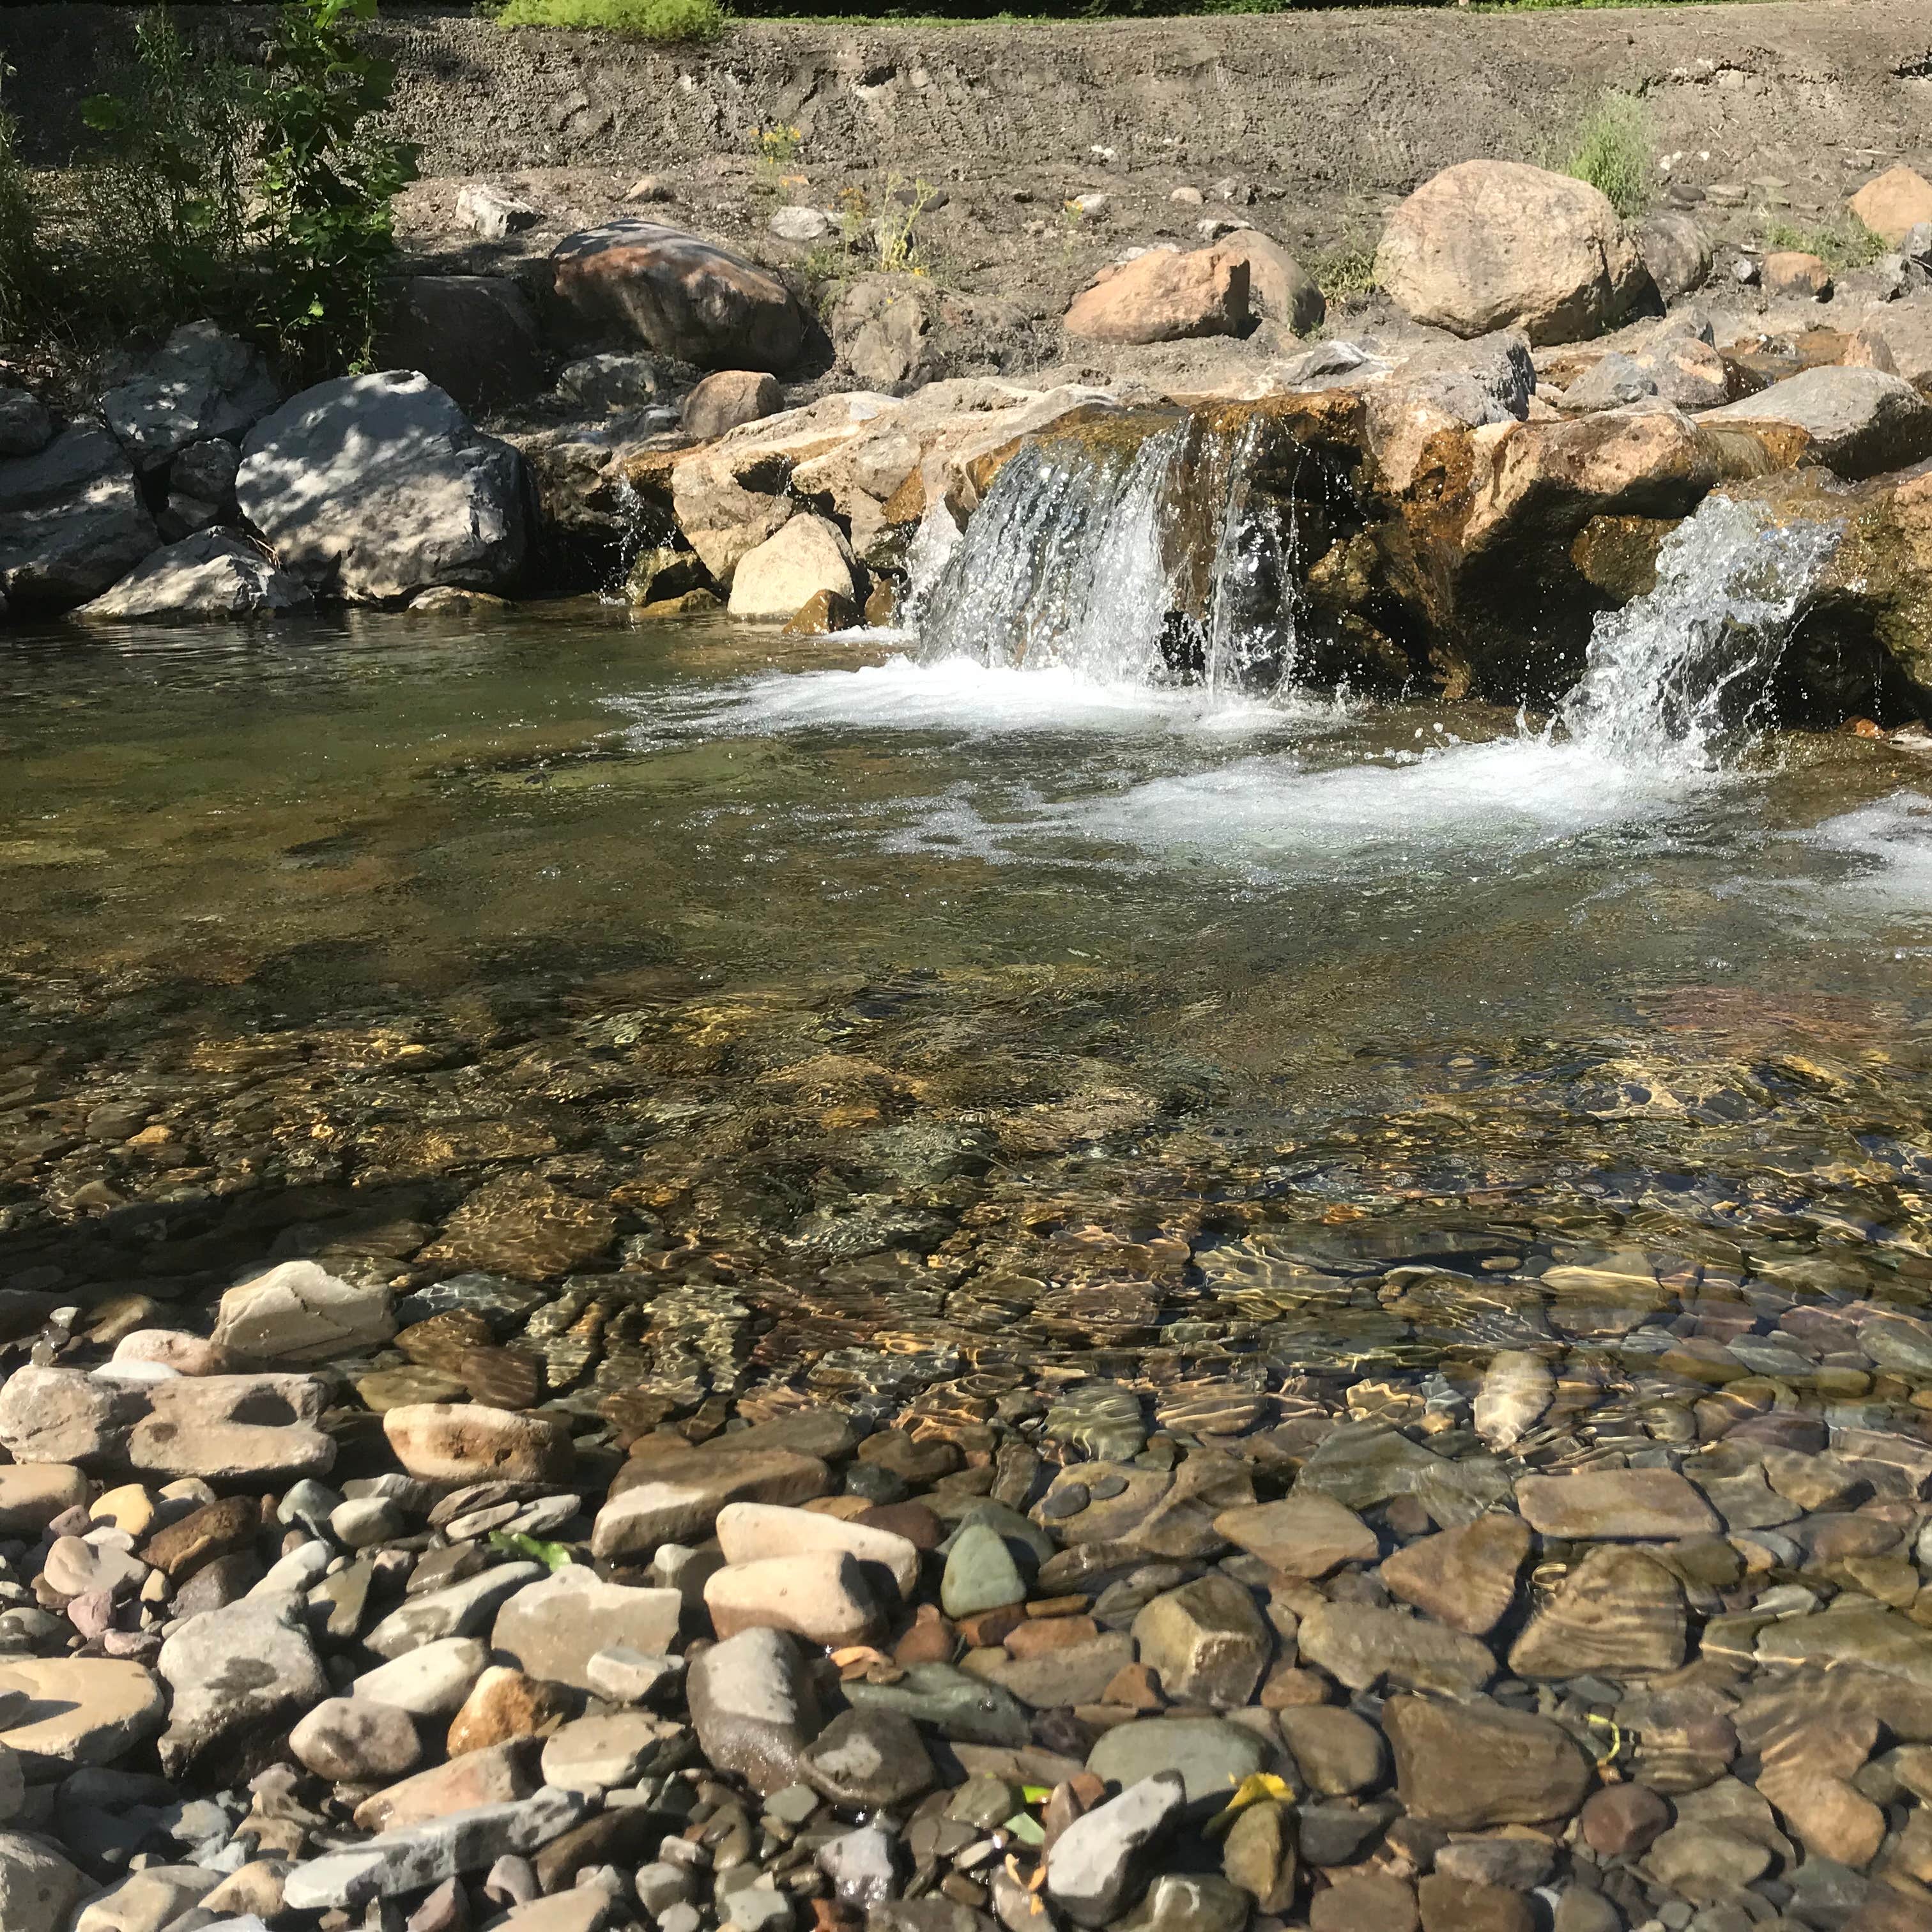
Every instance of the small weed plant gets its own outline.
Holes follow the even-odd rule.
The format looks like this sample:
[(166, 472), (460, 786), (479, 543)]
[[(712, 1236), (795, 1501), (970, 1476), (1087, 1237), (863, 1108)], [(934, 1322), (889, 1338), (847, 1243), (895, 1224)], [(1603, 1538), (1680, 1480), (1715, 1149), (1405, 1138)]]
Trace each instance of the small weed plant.
[(917, 224), (938, 199), (938, 189), (921, 178), (909, 182), (896, 173), (888, 176), (880, 206), (875, 212), (864, 191), (855, 185), (843, 189), (837, 199), (836, 232), (808, 251), (797, 265), (816, 306), (824, 311), (853, 280), (862, 274), (880, 272), (930, 278), (938, 267), (932, 250), (917, 237)]
[(938, 190), (922, 178), (910, 183), (895, 174), (888, 178), (884, 202), (872, 230), (879, 268), (885, 272), (927, 275), (931, 266), (928, 253), (916, 237), (918, 220), (938, 200)]
[(497, 25), (506, 28), (527, 27), (604, 31), (639, 40), (668, 44), (703, 43), (718, 38), (724, 32), (725, 21), (718, 0), (508, 0), (494, 15)]
[(1639, 96), (1620, 90), (1605, 90), (1578, 124), (1564, 171), (1600, 190), (1622, 218), (1632, 218), (1642, 214), (1649, 204), (1654, 186), (1655, 166), (1654, 144), (1648, 112)]
[(802, 130), (794, 124), (778, 122), (754, 130), (757, 169), (754, 185), (759, 191), (775, 195), (803, 184), (804, 177), (796, 171), (805, 139)]

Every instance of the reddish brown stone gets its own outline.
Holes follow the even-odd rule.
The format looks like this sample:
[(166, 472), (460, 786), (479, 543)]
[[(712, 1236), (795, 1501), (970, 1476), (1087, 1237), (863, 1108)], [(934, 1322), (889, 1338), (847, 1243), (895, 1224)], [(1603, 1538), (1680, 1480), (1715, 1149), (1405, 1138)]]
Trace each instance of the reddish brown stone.
[(932, 1605), (922, 1605), (912, 1627), (899, 1639), (892, 1652), (896, 1662), (905, 1666), (931, 1662), (951, 1663), (959, 1652), (960, 1639), (956, 1627)]
[(914, 1501), (894, 1504), (872, 1505), (852, 1518), (862, 1526), (880, 1529), (904, 1537), (922, 1552), (936, 1550), (946, 1537), (946, 1526), (926, 1504)]
[(1004, 1642), (1009, 1653), (1016, 1658), (1033, 1658), (1089, 1640), (1100, 1635), (1099, 1626), (1088, 1616), (1071, 1616), (1056, 1618), (1024, 1621), (1008, 1634)]
[(1582, 1808), (1579, 1823), (1585, 1840), (1593, 1851), (1604, 1857), (1635, 1856), (1641, 1854), (1669, 1824), (1671, 1815), (1669, 1806), (1656, 1792), (1642, 1784), (1624, 1784), (1609, 1786), (1592, 1794)]

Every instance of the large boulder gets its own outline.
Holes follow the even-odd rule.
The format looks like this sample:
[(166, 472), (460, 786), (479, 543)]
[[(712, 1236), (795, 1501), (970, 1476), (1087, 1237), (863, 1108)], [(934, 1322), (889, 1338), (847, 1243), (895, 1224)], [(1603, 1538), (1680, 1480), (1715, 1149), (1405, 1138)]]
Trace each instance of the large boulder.
[(532, 398), (549, 387), (550, 369), (535, 310), (520, 286), (505, 278), (482, 275), (413, 276), (404, 282), (381, 349), (382, 359), (392, 367), (417, 370), (467, 409), (489, 408)]
[(1932, 184), (1910, 167), (1899, 164), (1871, 180), (1850, 198), (1849, 207), (1856, 218), (1892, 248), (1899, 248), (1913, 226), (1932, 220)]
[(1669, 406), (1638, 411), (1608, 411), (1565, 421), (1524, 423), (1507, 430), (1478, 457), (1471, 508), (1462, 535), (1465, 554), (1474, 560), (1504, 550), (1517, 559), (1524, 544), (1564, 547), (1594, 517), (1676, 518), (1687, 514), (1718, 482), (1770, 470), (1773, 460), (1752, 436), (1719, 435)]
[(254, 544), (228, 531), (202, 530), (153, 554), (107, 592), (80, 608), (75, 616), (94, 621), (235, 618), (277, 615), (310, 607), (308, 589), (298, 579), (281, 570)]
[(1105, 268), (1075, 298), (1064, 318), (1067, 334), (1086, 340), (1121, 344), (1144, 344), (1240, 333), (1250, 322), (1250, 273), (1246, 253), (1217, 247), (1185, 252), (1160, 247)]
[(746, 619), (788, 619), (820, 592), (850, 602), (856, 590), (850, 549), (843, 535), (832, 522), (813, 514), (791, 518), (775, 535), (751, 550), (739, 562), (733, 578), (728, 608), (732, 616)]
[(1914, 464), (1932, 454), (1932, 406), (1903, 377), (1876, 368), (1825, 365), (1804, 370), (1750, 397), (1704, 413), (1700, 422), (1768, 426), (1801, 431), (1807, 440), (1804, 455), (1849, 479), (1864, 478)]
[(1245, 261), (1249, 272), (1249, 306), (1253, 314), (1300, 336), (1310, 334), (1321, 326), (1326, 316), (1326, 301), (1318, 284), (1282, 246), (1257, 230), (1244, 229), (1222, 237), (1216, 245), (1221, 255)]
[(0, 592), (10, 608), (22, 611), (55, 614), (72, 609), (104, 592), (158, 547), (161, 538), (119, 446), (108, 432), (92, 425), (74, 424), (35, 454), (0, 462)]
[(265, 355), (259, 350), (204, 320), (178, 327), (143, 371), (102, 396), (102, 415), (138, 470), (154, 468), (191, 443), (211, 438), (237, 440), (276, 405), (281, 394)]
[(596, 329), (617, 328), (661, 352), (709, 368), (741, 368), (783, 373), (797, 361), (806, 343), (807, 315), (789, 288), (777, 276), (724, 247), (664, 224), (630, 218), (566, 237), (550, 257), (557, 300), (580, 322)]
[(246, 440), (236, 490), (242, 513), (273, 548), (283, 566), (315, 588), (356, 602), (394, 603), (436, 584), (501, 592), (513, 585), (524, 562), (530, 541), (522, 458), (507, 445), (477, 434), (449, 395), (416, 372), (391, 372), (332, 380), (304, 391), (256, 427)]
[(1694, 217), (1680, 212), (1666, 210), (1649, 217), (1639, 231), (1636, 241), (1645, 266), (1660, 296), (1670, 302), (1702, 286), (1710, 276), (1713, 259), (1711, 245)]
[(1468, 338), (1505, 327), (1520, 328), (1535, 344), (1573, 340), (1594, 334), (1625, 314), (1650, 284), (1640, 249), (1604, 195), (1586, 183), (1519, 163), (1474, 160), (1445, 169), (1411, 194), (1390, 215), (1375, 257), (1376, 283), (1412, 318)]

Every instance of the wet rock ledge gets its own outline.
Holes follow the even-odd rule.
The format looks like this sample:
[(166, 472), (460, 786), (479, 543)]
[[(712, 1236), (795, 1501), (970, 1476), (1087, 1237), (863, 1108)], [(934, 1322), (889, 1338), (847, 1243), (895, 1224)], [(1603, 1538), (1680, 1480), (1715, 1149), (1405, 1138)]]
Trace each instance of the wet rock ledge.
[[(1169, 608), (1150, 614), (1178, 673), (1210, 620), (1212, 556), (1233, 506), (1287, 532), (1270, 610), (1304, 682), (1540, 701), (1574, 682), (1594, 620), (1649, 588), (1665, 537), (1712, 494), (1742, 494), (1838, 532), (1838, 560), (1798, 613), (1778, 700), (1794, 723), (1932, 716), (1932, 183), (1900, 166), (1864, 184), (1849, 207), (1895, 251), (1841, 278), (1795, 251), (1720, 261), (1695, 218), (1666, 210), (1635, 229), (1593, 187), (1510, 161), (1467, 161), (1442, 171), (1392, 210), (1376, 259), (1383, 308), (1362, 328), (1311, 344), (1324, 298), (1290, 256), (1264, 234), (1214, 218), (1206, 245), (1129, 249), (1077, 291), (1058, 326), (1058, 364), (989, 374), (985, 304), (911, 274), (860, 274), (820, 318), (784, 270), (639, 212), (562, 236), (507, 274), (415, 276), (400, 290), (388, 372), (334, 380), (287, 397), (260, 352), (205, 322), (184, 327), (63, 422), (24, 389), (0, 390), (0, 595), (16, 619), (272, 618), (331, 603), (484, 614), (501, 600), (617, 590), (650, 619), (710, 610), (820, 632), (896, 622), (1019, 456), (1075, 472), (1069, 516), (1150, 441), (1180, 446), (1159, 514)], [(509, 242), (536, 212), (482, 183), (458, 197), (460, 219)]]
[[(971, 1376), (911, 1399), (860, 1393), (835, 1408), (776, 1387), (685, 1405), (620, 1390), (596, 1414), (541, 1400), (572, 1335), (526, 1282), (470, 1273), (398, 1294), (368, 1272), (288, 1260), (241, 1281), (190, 1324), (160, 1329), (141, 1298), (103, 1307), (86, 1333), (53, 1310), (0, 1397), (0, 1915), (8, 1932), (663, 1928), (1045, 1932), (1054, 1928), (1422, 1932), (1915, 1932), (1932, 1925), (1931, 1445), (1880, 1401), (1932, 1377), (1932, 1322), (1885, 1302), (1826, 1306), (1768, 1288), (1690, 1299), (1670, 1330), (1647, 1327), (1672, 1293), (1636, 1256), (1548, 1270), (1538, 1288), (1562, 1344), (1502, 1351), (1465, 1380), (1180, 1387), (1157, 1400), (1082, 1375)], [(1593, 1357), (1656, 1333), (1655, 1367), (1698, 1390), (1682, 1429), (1618, 1436)], [(33, 1335), (31, 1292), (14, 1290), (16, 1334)], [(1452, 1278), (1408, 1268), (1399, 1296)]]

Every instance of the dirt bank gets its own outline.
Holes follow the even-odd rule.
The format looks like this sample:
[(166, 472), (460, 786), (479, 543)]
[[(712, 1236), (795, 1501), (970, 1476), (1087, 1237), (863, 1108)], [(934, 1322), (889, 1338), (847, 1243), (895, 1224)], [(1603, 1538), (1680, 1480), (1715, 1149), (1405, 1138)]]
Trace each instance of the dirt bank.
[[(1534, 158), (1547, 152), (1580, 104), (1608, 83), (1643, 88), (1666, 149), (1690, 151), (1680, 172), (1691, 181), (1775, 178), (1796, 207), (1830, 201), (1875, 160), (1932, 152), (1932, 0), (1804, 0), (1804, 4), (1618, 10), (1510, 16), (1382, 10), (1129, 23), (921, 26), (744, 26), (713, 49), (668, 52), (589, 36), (498, 30), (465, 10), (412, 10), (384, 27), (401, 67), (398, 113), (435, 176), (543, 167), (655, 169), (748, 153), (756, 126), (782, 118), (805, 130), (807, 162), (826, 170), (896, 169), (961, 188), (1031, 175), (1043, 196), (1151, 176), (1204, 182), (1234, 172), (1284, 206), (1280, 229), (1333, 228), (1450, 162), (1478, 154)], [(77, 106), (128, 32), (130, 9), (49, 4), (0, 14), (0, 44), (19, 75), (9, 91), (37, 158), (62, 159), (77, 134)], [(258, 32), (265, 10), (182, 8), (182, 17)]]

